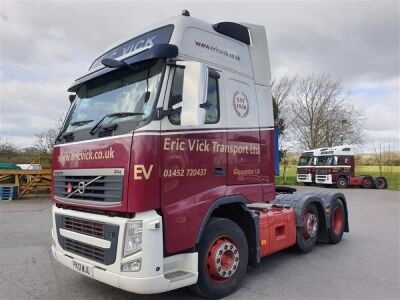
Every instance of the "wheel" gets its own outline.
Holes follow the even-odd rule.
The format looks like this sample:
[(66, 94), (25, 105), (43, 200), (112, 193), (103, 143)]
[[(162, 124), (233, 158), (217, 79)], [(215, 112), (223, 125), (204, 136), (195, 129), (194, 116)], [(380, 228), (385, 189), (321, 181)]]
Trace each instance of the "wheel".
[(199, 275), (197, 283), (194, 287), (194, 291), (202, 297), (211, 298), (220, 298), (230, 294), (236, 290), (243, 279), (247, 270), (248, 258), (248, 246), (246, 237), (242, 230), (237, 224), (230, 220), (221, 218), (211, 218), (206, 227), (197, 248), (199, 256), (199, 264), (198, 269)]
[(331, 207), (330, 223), (329, 238), (330, 243), (335, 244), (339, 243), (341, 240), (343, 235), (345, 224), (345, 212), (343, 204), (341, 200), (337, 199), (335, 199)]
[(306, 186), (311, 186), (312, 184), (313, 183), (307, 182), (302, 183)]
[(370, 177), (364, 177), (362, 180), (362, 186), (363, 188), (367, 188), (368, 189), (372, 187), (373, 183), (372, 178)]
[(375, 185), (377, 189), (383, 189), (387, 187), (387, 183), (385, 178), (381, 177), (377, 177), (375, 181)]
[(303, 222), (302, 227), (297, 227), (296, 234), (296, 245), (299, 250), (304, 253), (310, 252), (314, 247), (318, 237), (318, 230), (319, 220), (318, 213), (317, 209), (315, 205), (311, 203), (305, 208), (303, 215)]
[(338, 188), (347, 188), (348, 185), (347, 178), (343, 176), (342, 176), (338, 178), (336, 184)]

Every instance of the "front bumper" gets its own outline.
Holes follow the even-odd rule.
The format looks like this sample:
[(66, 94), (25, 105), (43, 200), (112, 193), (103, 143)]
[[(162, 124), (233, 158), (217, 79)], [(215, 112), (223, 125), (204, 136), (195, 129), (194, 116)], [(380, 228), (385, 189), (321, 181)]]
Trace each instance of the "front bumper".
[[(197, 280), (198, 275), (197, 268), (198, 263), (197, 258), (197, 253), (188, 253), (176, 255), (165, 258), (163, 256), (163, 245), (162, 222), (161, 217), (155, 211), (151, 211), (136, 213), (134, 220), (141, 220), (143, 225), (142, 246), (142, 250), (127, 257), (122, 257), (123, 247), (125, 232), (125, 226), (129, 219), (117, 217), (112, 217), (58, 208), (53, 205), (52, 252), (55, 259), (62, 264), (77, 272), (73, 264), (77, 262), (85, 265), (92, 271), (88, 274), (80, 273), (107, 284), (131, 292), (143, 294), (150, 294), (163, 292), (194, 284)], [(112, 264), (106, 265), (63, 249), (58, 241), (58, 237), (60, 233), (56, 225), (56, 215), (68, 216), (85, 220), (107, 224), (118, 225), (119, 229), (115, 261)], [(101, 239), (95, 239), (87, 235), (63, 229), (62, 234), (77, 241), (97, 246), (108, 247), (107, 243)], [(141, 259), (141, 269), (137, 272), (121, 272), (121, 264), (122, 264), (136, 259)]]
[(297, 182), (304, 182), (308, 183), (307, 182), (311, 183), (313, 182), (312, 178), (312, 174), (308, 173), (310, 174), (297, 174)]
[(332, 181), (332, 175), (316, 175), (315, 178), (316, 183), (323, 184), (330, 184), (334, 183)]

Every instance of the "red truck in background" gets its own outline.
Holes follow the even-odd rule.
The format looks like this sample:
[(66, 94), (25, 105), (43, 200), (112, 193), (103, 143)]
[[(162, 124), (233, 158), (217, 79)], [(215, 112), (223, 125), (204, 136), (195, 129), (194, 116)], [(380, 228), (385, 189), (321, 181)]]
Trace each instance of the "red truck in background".
[(57, 261), (81, 274), (128, 291), (147, 294), (163, 292), (191, 285), (200, 296), (211, 298), (220, 298), (234, 292), (242, 281), (248, 265), (259, 265), (261, 257), (295, 245), (301, 252), (310, 252), (317, 241), (336, 244), (349, 229), (346, 198), (342, 193), (330, 192), (285, 194), (283, 189), (276, 188), (274, 179), (274, 123), (272, 108), (270, 64), (265, 30), (262, 26), (229, 22), (212, 24), (190, 17), (186, 11), (182, 16), (174, 17), (139, 32), (134, 37), (103, 52), (92, 64), (88, 72), (75, 81), (69, 89), (71, 105), (54, 149), (53, 159), (52, 216), (52, 253)]
[(387, 182), (385, 178), (380, 176), (378, 177), (367, 175), (355, 176), (355, 154), (353, 149), (349, 146), (342, 145), (344, 146), (339, 146), (328, 148), (321, 150), (316, 160), (315, 183), (319, 184), (330, 185), (335, 185), (339, 188), (346, 188), (351, 186), (367, 188), (372, 188), (383, 189), (387, 187)]

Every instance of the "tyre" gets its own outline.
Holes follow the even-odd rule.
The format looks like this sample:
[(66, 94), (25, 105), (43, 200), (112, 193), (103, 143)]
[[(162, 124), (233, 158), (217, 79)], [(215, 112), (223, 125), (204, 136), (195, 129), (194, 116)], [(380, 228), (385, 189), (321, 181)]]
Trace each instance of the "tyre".
[(336, 182), (337, 188), (347, 188), (348, 184), (347, 178), (343, 176), (342, 176), (338, 178)]
[(385, 178), (381, 177), (377, 177), (379, 178), (376, 178), (375, 183), (375, 187), (378, 189), (383, 189), (387, 187), (387, 183)]
[(207, 298), (220, 298), (229, 295), (237, 289), (242, 281), (246, 273), (248, 262), (248, 246), (246, 237), (243, 231), (237, 224), (230, 220), (222, 218), (211, 218), (204, 231), (201, 239), (197, 247), (199, 257), (198, 276), (197, 284), (193, 287), (195, 292), (201, 296)]
[(364, 177), (362, 180), (362, 187), (368, 189), (370, 189), (373, 185), (373, 181), (371, 177)]
[(329, 236), (329, 240), (331, 244), (336, 244), (340, 242), (342, 238), (344, 230), (345, 224), (345, 212), (343, 204), (341, 200), (339, 199), (335, 199), (332, 204), (331, 208), (330, 223)]
[(300, 252), (306, 253), (311, 251), (314, 247), (318, 237), (319, 220), (318, 213), (317, 209), (315, 205), (311, 203), (304, 209), (303, 216), (303, 223), (301, 227), (297, 227), (296, 232), (296, 246)]

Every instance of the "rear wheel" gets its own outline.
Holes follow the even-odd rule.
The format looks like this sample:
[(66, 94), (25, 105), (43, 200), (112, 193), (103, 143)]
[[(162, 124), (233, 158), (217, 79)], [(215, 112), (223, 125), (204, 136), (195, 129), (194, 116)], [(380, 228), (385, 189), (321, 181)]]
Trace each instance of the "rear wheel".
[(236, 290), (246, 273), (248, 261), (248, 249), (247, 240), (241, 228), (235, 223), (230, 220), (221, 218), (211, 218), (205, 229), (197, 248), (199, 255), (199, 275), (197, 283), (194, 288), (200, 296), (208, 298), (219, 298), (228, 295)]
[(319, 222), (318, 213), (317, 209), (315, 205), (311, 203), (305, 208), (303, 215), (303, 222), (302, 227), (297, 227), (296, 234), (296, 245), (299, 250), (304, 253), (309, 252), (313, 249), (317, 240), (318, 236), (318, 230)]
[(342, 176), (338, 178), (336, 184), (338, 188), (347, 188), (348, 185), (347, 178), (343, 176)]
[(364, 177), (362, 181), (362, 186), (363, 188), (367, 188), (368, 189), (372, 187), (373, 183), (373, 181), (371, 177)]
[(386, 179), (382, 177), (378, 177), (377, 179), (376, 177), (375, 184), (376, 188), (378, 189), (382, 189), (386, 188), (387, 184), (386, 180), (384, 180)]
[(343, 204), (341, 200), (337, 199), (335, 199), (331, 207), (330, 223), (329, 238), (330, 243), (335, 244), (339, 243), (341, 240), (343, 235), (345, 224), (345, 212)]

